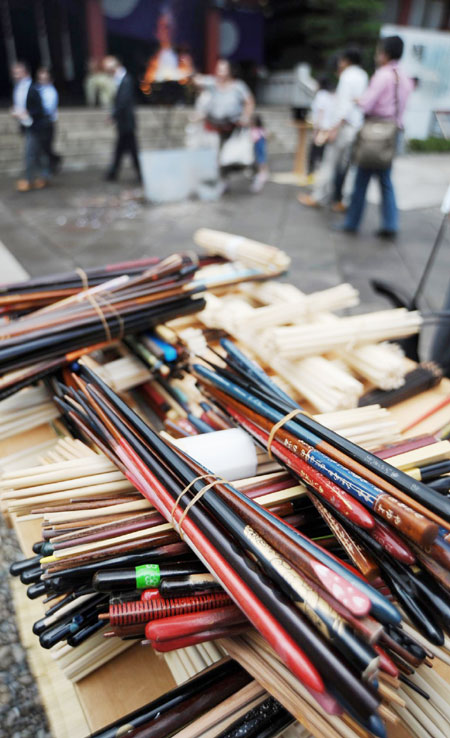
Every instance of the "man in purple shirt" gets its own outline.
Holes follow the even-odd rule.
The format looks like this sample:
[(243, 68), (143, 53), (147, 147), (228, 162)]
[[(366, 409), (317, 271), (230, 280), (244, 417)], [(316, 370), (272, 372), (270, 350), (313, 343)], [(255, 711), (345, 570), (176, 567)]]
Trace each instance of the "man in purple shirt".
[[(403, 116), (408, 97), (413, 88), (413, 82), (399, 69), (399, 60), (402, 56), (404, 44), (400, 36), (389, 36), (381, 39), (377, 47), (375, 60), (378, 68), (372, 78), (366, 91), (359, 100), (359, 104), (366, 116), (395, 120), (400, 130), (402, 128)], [(380, 170), (358, 167), (351, 201), (342, 230), (355, 233), (358, 229), (364, 212), (367, 188), (372, 175), (379, 178), (382, 200), (381, 208), (382, 225), (377, 234), (380, 238), (391, 239), (396, 237), (398, 226), (398, 214), (393, 186), (391, 179), (391, 168)]]

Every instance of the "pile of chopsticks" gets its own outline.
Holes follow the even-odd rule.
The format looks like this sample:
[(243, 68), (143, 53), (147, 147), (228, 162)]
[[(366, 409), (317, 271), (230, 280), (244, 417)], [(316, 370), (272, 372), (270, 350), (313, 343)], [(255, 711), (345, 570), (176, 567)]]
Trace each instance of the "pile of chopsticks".
[[(99, 459), (98, 483), (129, 485), (121, 488), (88, 489), (77, 499), (67, 488), (64, 505), (58, 513), (58, 498), (47, 498), (47, 507), (40, 507), (50, 525), (44, 532), (52, 547), (40, 548), (33, 568), (28, 561), (23, 572), (33, 594), (64, 593), (63, 634), (56, 613), (37, 627), (47, 648), (63, 635), (68, 641), (56, 654), (73, 679), (85, 675), (91, 651), (98, 659), (103, 632), (123, 637), (122, 648), (143, 637), (159, 651), (199, 646), (210, 639), (226, 636), (222, 646), (290, 711), (317, 735), (332, 727), (338, 735), (354, 735), (355, 723), (383, 736), (382, 718), (395, 725), (395, 709), (404, 710), (405, 699), (396, 693), (400, 683), (420, 701), (420, 667), (433, 655), (440, 657), (448, 624), (445, 595), (429, 581), (428, 569), (444, 586), (447, 548), (442, 528), (448, 529), (448, 501), (376, 458), (377, 471), (390, 472), (399, 488), (406, 487), (422, 500), (409, 499), (415, 513), (386, 494), (382, 476), (379, 490), (354, 472), (363, 455), (367, 467), (372, 457), (305, 415), (297, 416), (309, 426), (309, 435), (294, 416), (275, 432), (270, 452), (306, 486), (293, 494), (301, 503), (290, 509), (302, 519), (287, 519), (308, 536), (284, 522), (283, 491), (291, 493), (293, 483), (276, 473), (268, 485), (282, 493), (274, 505), (255, 499), (259, 481), (245, 488), (225, 483), (163, 441), (92, 371), (80, 364), (79, 375), (71, 374), (72, 388), (61, 387), (59, 407), (77, 428), (120, 469), (119, 480), (110, 479), (112, 468)], [(229, 425), (232, 417), (268, 448), (267, 418), (271, 427), (294, 407), (292, 401), (230, 341), (224, 340), (215, 364), (194, 366), (206, 402), (202, 419), (186, 413), (184, 426), (200, 433)], [(31, 469), (21, 481), (20, 473), (8, 474), (4, 483), (17, 486), (14, 494), (5, 494), (12, 510), (39, 513), (39, 499), (27, 498), (25, 484), (53, 483), (44, 469), (32, 479)], [(137, 586), (137, 566), (142, 577), (159, 567), (160, 584), (149, 580), (138, 601), (125, 592)], [(97, 525), (88, 530), (86, 505), (97, 505), (102, 498), (106, 516), (98, 509)], [(348, 453), (347, 468), (332, 460), (331, 439)], [(310, 450), (314, 430), (328, 439)], [(362, 580), (349, 565), (344, 551), (366, 578)], [(184, 403), (179, 380), (175, 380), (177, 402)], [(77, 642), (83, 668), (71, 652)], [(165, 519), (182, 531), (183, 544)], [(330, 545), (330, 537), (336, 541), (331, 552), (317, 544)], [(117, 652), (108, 638), (108, 655)], [(150, 503), (135, 498), (138, 489)], [(249, 630), (249, 620), (264, 637)], [(390, 598), (394, 597), (403, 611), (403, 617)], [(79, 534), (72, 523), (78, 516)]]
[(50, 274), (0, 286), (0, 315), (15, 315), (23, 314), (45, 307), (59, 300), (67, 298), (88, 287), (93, 287), (111, 279), (116, 276), (127, 275), (131, 277), (140, 275), (149, 268), (156, 265), (160, 260), (156, 257), (148, 257), (142, 259), (110, 264), (99, 267)]
[[(66, 399), (66, 410), (73, 421), (117, 462), (127, 477), (151, 502), (158, 511), (180, 531), (185, 541), (219, 582), (240, 610), (257, 629), (288, 669), (328, 714), (339, 715), (344, 708), (363, 725), (379, 726), (380, 696), (373, 682), (381, 660), (391, 668), (392, 661), (383, 650), (377, 651), (367, 640), (367, 632), (374, 633), (374, 619), (396, 632), (402, 617), (396, 607), (378, 591), (334, 561), (328, 554), (235, 488), (210, 474), (198, 464), (171, 448), (89, 369), (81, 366), (76, 378), (78, 397), (87, 407), (82, 409), (74, 394)], [(371, 525), (370, 514), (360, 516), (367, 529)]]
[(124, 274), (81, 291), (72, 296), (6, 324), (0, 330), (0, 400), (21, 388), (98, 348), (105, 348), (128, 334), (132, 334), (174, 317), (195, 312), (203, 308), (204, 302), (202, 298), (194, 298), (195, 294), (204, 290), (204, 285), (191, 279), (197, 268), (197, 261), (192, 254), (172, 255), (134, 277)]

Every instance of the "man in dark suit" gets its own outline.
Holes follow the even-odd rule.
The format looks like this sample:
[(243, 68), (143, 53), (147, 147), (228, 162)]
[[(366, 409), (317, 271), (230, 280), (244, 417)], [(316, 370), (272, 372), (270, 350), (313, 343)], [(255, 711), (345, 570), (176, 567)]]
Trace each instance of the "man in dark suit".
[(48, 118), (45, 112), (39, 91), (32, 81), (27, 65), (22, 62), (16, 62), (11, 69), (11, 77), (14, 83), (12, 116), (18, 121), (20, 130), (25, 138), (24, 156), (25, 160), (25, 177), (18, 181), (16, 187), (19, 192), (26, 192), (33, 188), (40, 189), (46, 186), (49, 175), (49, 162), (42, 146), (42, 137), (48, 122)]
[(131, 76), (115, 57), (107, 56), (104, 61), (103, 66), (106, 73), (114, 78), (117, 90), (113, 102), (111, 117), (116, 125), (117, 135), (113, 159), (106, 176), (106, 180), (113, 181), (117, 179), (123, 155), (128, 152), (131, 156), (139, 181), (141, 181), (141, 174), (138, 156), (138, 150), (135, 132), (136, 124), (134, 109), (134, 83)]

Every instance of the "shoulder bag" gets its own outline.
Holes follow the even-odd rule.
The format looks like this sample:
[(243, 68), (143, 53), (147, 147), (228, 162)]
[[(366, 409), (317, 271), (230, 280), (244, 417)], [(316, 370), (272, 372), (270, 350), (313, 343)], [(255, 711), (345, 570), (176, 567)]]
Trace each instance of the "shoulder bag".
[(393, 160), (396, 152), (398, 129), (397, 123), (398, 111), (398, 88), (399, 80), (396, 68), (394, 72), (396, 78), (395, 91), (395, 117), (393, 120), (374, 116), (366, 119), (357, 136), (354, 149), (354, 160), (356, 164), (363, 168), (380, 170), (387, 169), (391, 166)]

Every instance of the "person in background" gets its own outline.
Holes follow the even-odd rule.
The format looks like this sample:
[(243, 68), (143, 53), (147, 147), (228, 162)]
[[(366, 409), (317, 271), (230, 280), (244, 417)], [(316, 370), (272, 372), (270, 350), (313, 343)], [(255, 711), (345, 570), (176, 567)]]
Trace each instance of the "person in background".
[[(375, 59), (378, 68), (370, 81), (369, 87), (359, 100), (359, 105), (365, 116), (372, 116), (396, 121), (399, 130), (402, 129), (403, 117), (409, 95), (413, 89), (413, 81), (404, 74), (399, 66), (399, 61), (402, 55), (404, 46), (402, 39), (398, 36), (389, 36), (381, 39), (377, 47)], [(364, 212), (367, 188), (372, 176), (376, 176), (380, 184), (382, 200), (381, 204), (382, 224), (376, 235), (381, 238), (391, 239), (396, 237), (398, 229), (398, 214), (394, 190), (391, 178), (391, 167), (380, 171), (358, 166), (351, 200), (342, 230), (355, 233), (358, 229)]]
[[(248, 127), (255, 107), (253, 95), (247, 85), (242, 81), (233, 77), (229, 61), (225, 59), (219, 59), (216, 65), (214, 77), (197, 75), (194, 80), (197, 87), (208, 92), (204, 97), (204, 104), (202, 108), (206, 130), (218, 132), (219, 140), (219, 159), (222, 147), (237, 127)], [(223, 178), (221, 182), (222, 192), (226, 190), (226, 183)]]
[(236, 126), (249, 126), (254, 109), (254, 98), (248, 86), (241, 80), (235, 79), (232, 75), (230, 63), (225, 59), (219, 59), (216, 65), (214, 78), (197, 74), (195, 81), (196, 85), (203, 89), (207, 89), (209, 93), (207, 105), (204, 111), (207, 128), (218, 131), (222, 145), (231, 134)]
[(256, 194), (261, 192), (268, 179), (269, 175), (267, 153), (267, 138), (262, 119), (260, 115), (254, 114), (251, 121), (251, 132), (254, 145), (255, 160), (256, 170), (256, 174), (251, 186), (251, 191)]
[(48, 68), (44, 67), (40, 67), (37, 71), (36, 77), (37, 83), (37, 88), (41, 96), (42, 102), (47, 118), (41, 134), (41, 145), (49, 160), (51, 173), (56, 173), (60, 169), (62, 157), (53, 150), (53, 142), (55, 134), (55, 129), (58, 116), (58, 93), (54, 85)]
[(368, 81), (368, 75), (361, 67), (361, 55), (358, 49), (349, 48), (340, 55), (338, 62), (339, 79), (334, 98), (335, 102), (332, 127), (329, 131), (327, 147), (317, 176), (312, 195), (302, 194), (298, 196), (299, 203), (309, 207), (318, 207), (330, 201), (334, 202), (332, 208), (336, 212), (342, 212), (345, 208), (342, 202), (342, 190), (345, 177), (350, 163), (352, 147), (358, 131), (363, 121), (363, 115), (356, 102), (366, 89)]
[(84, 90), (87, 104), (91, 107), (99, 105), (103, 108), (110, 108), (115, 92), (115, 87), (113, 79), (101, 68), (101, 63), (95, 59), (88, 60), (88, 73), (84, 80)]
[(322, 77), (319, 81), (319, 88), (313, 100), (311, 107), (311, 122), (313, 127), (311, 144), (310, 145), (308, 159), (308, 176), (312, 177), (317, 166), (322, 160), (328, 139), (329, 131), (333, 124), (334, 95), (331, 91), (331, 80), (327, 77)]
[(16, 189), (21, 192), (26, 192), (32, 189), (41, 189), (46, 186), (49, 176), (48, 159), (42, 148), (41, 136), (46, 124), (46, 116), (39, 91), (32, 81), (28, 67), (24, 62), (16, 62), (11, 68), (11, 77), (14, 83), (13, 96), (13, 106), (10, 114), (18, 121), (21, 134), (25, 136), (24, 161), (25, 176), (17, 182)]
[(104, 59), (104, 68), (107, 74), (114, 79), (116, 91), (113, 101), (111, 117), (116, 126), (117, 136), (113, 158), (109, 169), (106, 175), (106, 180), (115, 181), (118, 175), (123, 155), (129, 153), (136, 171), (138, 181), (141, 182), (141, 173), (138, 155), (138, 149), (135, 130), (136, 126), (134, 107), (134, 83), (131, 76), (115, 57), (109, 56)]

